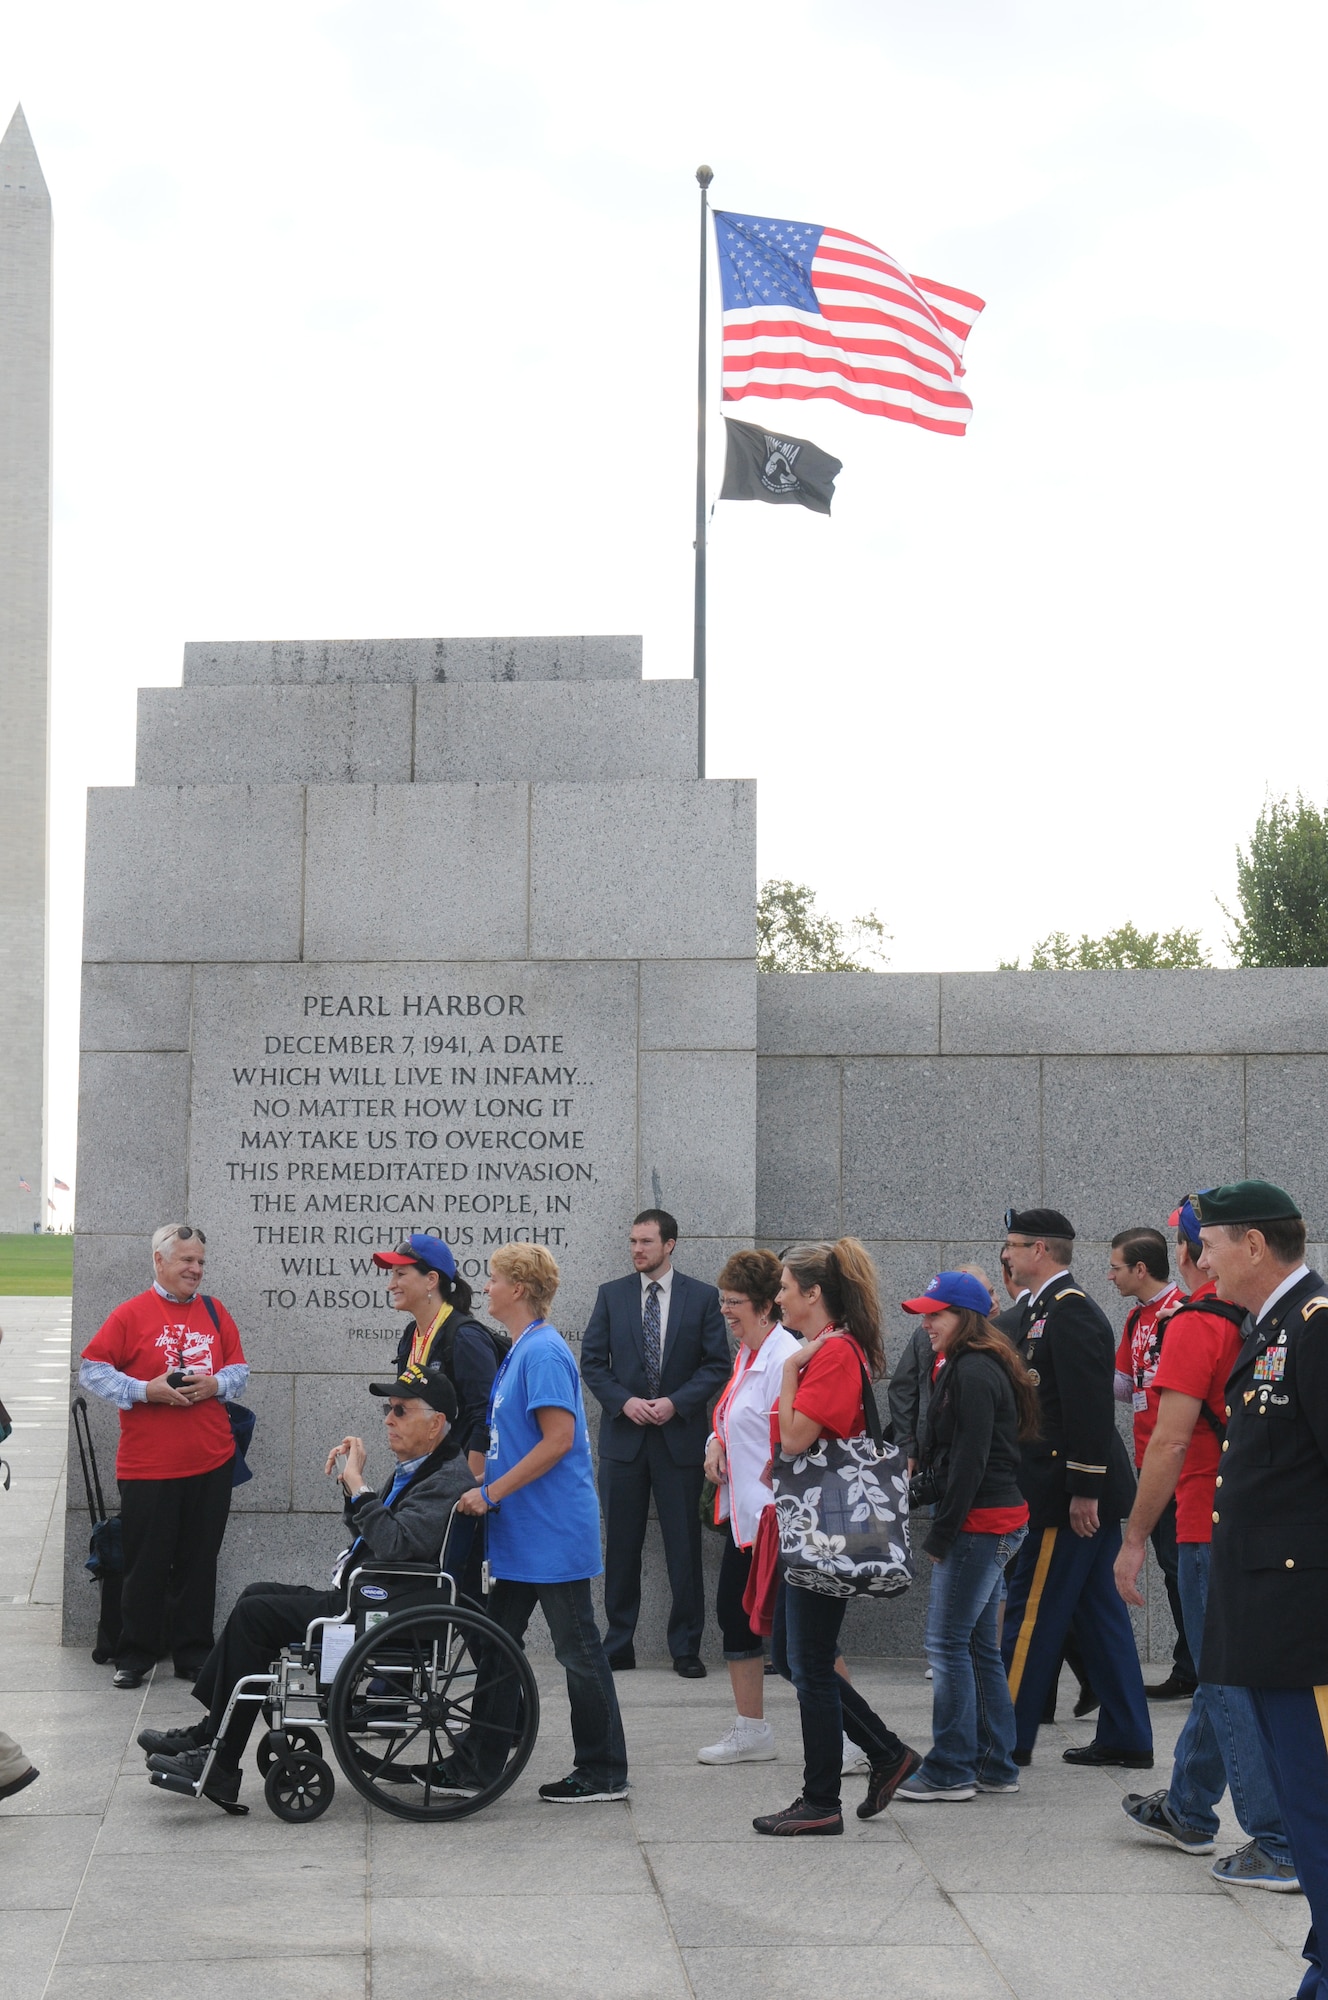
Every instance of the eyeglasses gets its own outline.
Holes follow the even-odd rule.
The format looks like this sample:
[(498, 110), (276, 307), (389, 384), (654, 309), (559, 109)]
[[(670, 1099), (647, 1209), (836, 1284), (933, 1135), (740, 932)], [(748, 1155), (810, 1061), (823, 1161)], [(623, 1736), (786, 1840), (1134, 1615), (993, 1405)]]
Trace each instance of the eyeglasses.
[(410, 1411), (411, 1405), (401, 1402), (392, 1401), (385, 1404), (385, 1414), (389, 1413), (399, 1419), (406, 1417)]
[(188, 1225), (173, 1226), (167, 1241), (173, 1238), (178, 1241), (183, 1242), (196, 1238), (201, 1245), (206, 1245), (206, 1238), (204, 1233), (201, 1229)]

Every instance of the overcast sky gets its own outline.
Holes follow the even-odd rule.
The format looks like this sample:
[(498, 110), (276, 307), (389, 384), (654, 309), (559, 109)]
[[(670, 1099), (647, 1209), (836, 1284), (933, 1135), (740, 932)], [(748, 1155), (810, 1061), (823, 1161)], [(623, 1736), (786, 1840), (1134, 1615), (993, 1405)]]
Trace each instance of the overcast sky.
[[(71, 1179), (84, 787), (131, 782), (135, 687), (177, 682), (185, 639), (594, 631), (644, 632), (647, 674), (689, 673), (698, 161), (713, 164), (717, 205), (845, 228), (989, 302), (967, 347), (972, 426), (962, 441), (811, 402), (789, 424), (844, 459), (833, 519), (757, 505), (718, 507), (711, 540), (710, 773), (760, 779), (760, 872), (810, 882), (840, 917), (874, 906), (891, 929), (897, 969), (991, 967), (1054, 927), (1200, 925), (1219, 959), (1235, 854), (1268, 788), (1326, 796), (1320, 715), (1323, 396), (1297, 356), (1323, 320), (1322, 5), (1060, 0), (771, 0), (758, 14), (729, 0), (580, 0), (481, 7), (436, 0), (26, 6), (0, 0), (0, 125), (23, 100), (56, 214), (52, 1171)], [(182, 926), (206, 929), (207, 883), (175, 882), (168, 855), (148, 894), (178, 897)], [(712, 396), (712, 490), (722, 471), (717, 389)]]

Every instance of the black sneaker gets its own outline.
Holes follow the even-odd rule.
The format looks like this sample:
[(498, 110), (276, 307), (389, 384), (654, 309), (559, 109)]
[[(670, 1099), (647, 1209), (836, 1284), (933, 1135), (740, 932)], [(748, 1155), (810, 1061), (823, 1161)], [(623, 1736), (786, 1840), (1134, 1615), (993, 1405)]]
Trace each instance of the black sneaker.
[[(197, 1797), (199, 1783), (208, 1760), (209, 1749), (198, 1748), (173, 1755), (153, 1754), (148, 1757), (148, 1774), (165, 1789), (180, 1791), (190, 1790)], [(222, 1805), (234, 1805), (238, 1798), (242, 1775), (239, 1769), (228, 1769), (215, 1761), (201, 1795)]]
[[(428, 1787), (431, 1792), (442, 1797), (471, 1798), (478, 1796), (483, 1787), (478, 1777), (457, 1762), (457, 1758), (450, 1758), (427, 1769), (427, 1771), (417, 1769), (410, 1772), (407, 1781)], [(390, 1767), (378, 1775), (392, 1782), (394, 1775)]]
[(1167, 1792), (1159, 1790), (1149, 1795), (1127, 1794), (1121, 1802), (1127, 1817), (1143, 1831), (1168, 1842), (1184, 1852), (1196, 1855), (1207, 1855), (1215, 1850), (1214, 1836), (1186, 1827), (1176, 1820), (1166, 1805)]
[(920, 1768), (923, 1760), (919, 1753), (905, 1745), (901, 1758), (892, 1763), (884, 1764), (873, 1763), (870, 1769), (866, 1796), (857, 1809), (857, 1816), (864, 1820), (876, 1816), (888, 1806), (900, 1784)]
[(137, 1742), (147, 1755), (177, 1756), (184, 1752), (200, 1749), (210, 1740), (206, 1733), (206, 1723), (202, 1723), (189, 1727), (162, 1731), (146, 1728), (138, 1734)]
[(830, 1810), (814, 1807), (799, 1795), (788, 1807), (774, 1813), (755, 1817), (751, 1823), (758, 1834), (778, 1836), (811, 1835), (843, 1835), (843, 1818), (839, 1807)]
[(619, 1786), (599, 1786), (575, 1771), (565, 1779), (539, 1786), (539, 1797), (546, 1803), (578, 1803), (624, 1801), (628, 1795), (628, 1787), (625, 1781)]

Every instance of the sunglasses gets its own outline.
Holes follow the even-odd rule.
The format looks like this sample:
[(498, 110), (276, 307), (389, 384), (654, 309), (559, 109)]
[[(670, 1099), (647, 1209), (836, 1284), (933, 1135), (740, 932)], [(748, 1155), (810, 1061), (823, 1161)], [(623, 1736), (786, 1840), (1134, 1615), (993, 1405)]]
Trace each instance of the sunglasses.
[(172, 1236), (178, 1241), (184, 1242), (196, 1238), (200, 1244), (206, 1246), (206, 1237), (202, 1230), (189, 1225), (182, 1225), (172, 1229)]
[(395, 1401), (390, 1401), (385, 1404), (385, 1414), (390, 1413), (395, 1417), (399, 1419), (406, 1417), (409, 1413), (412, 1406), (406, 1403)]

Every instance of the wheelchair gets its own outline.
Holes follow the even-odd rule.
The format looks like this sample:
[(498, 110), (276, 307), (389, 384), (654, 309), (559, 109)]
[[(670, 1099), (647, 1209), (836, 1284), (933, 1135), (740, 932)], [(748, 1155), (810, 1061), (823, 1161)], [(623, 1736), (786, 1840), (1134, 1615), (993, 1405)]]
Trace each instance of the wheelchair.
[[(346, 1613), (312, 1620), (302, 1642), (286, 1646), (267, 1674), (245, 1676), (232, 1690), (219, 1733), (197, 1783), (152, 1772), (153, 1785), (201, 1797), (222, 1735), (239, 1702), (260, 1703), (267, 1726), (257, 1753), (267, 1806), (282, 1821), (301, 1824), (322, 1816), (334, 1798), (335, 1776), (322, 1744), (324, 1733), (345, 1780), (370, 1804), (400, 1819), (431, 1822), (457, 1820), (482, 1810), (510, 1788), (530, 1760), (540, 1722), (537, 1684), (523, 1648), (459, 1591), (454, 1577), (441, 1565), (360, 1563), (350, 1577)], [(230, 1814), (247, 1814), (246, 1804), (224, 1805)], [(482, 1776), (472, 1761), (482, 1754)]]

